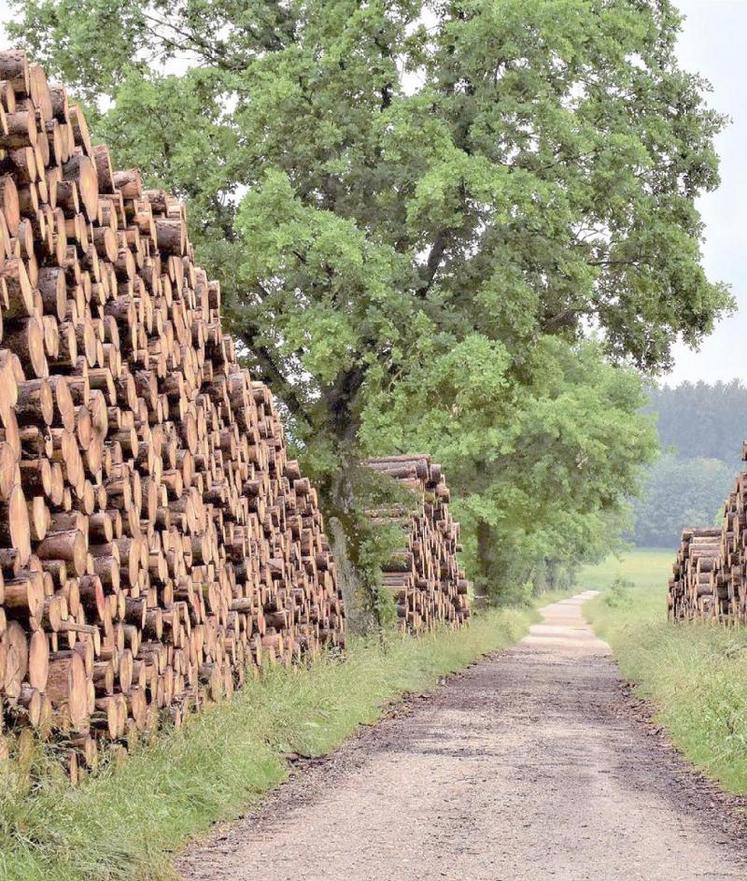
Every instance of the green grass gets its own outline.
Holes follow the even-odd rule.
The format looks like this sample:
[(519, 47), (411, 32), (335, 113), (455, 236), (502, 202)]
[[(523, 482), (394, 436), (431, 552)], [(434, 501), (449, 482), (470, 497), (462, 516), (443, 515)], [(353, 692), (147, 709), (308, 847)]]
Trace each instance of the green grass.
[[(731, 630), (708, 624), (669, 624), (666, 618), (666, 583), (674, 553), (642, 550), (629, 554), (622, 562), (606, 563), (588, 570), (579, 582), (582, 587), (612, 588), (585, 605), (585, 611), (597, 634), (610, 643), (624, 676), (636, 685), (637, 692), (653, 704), (658, 722), (667, 730), (674, 744), (692, 764), (718, 781), (725, 789), (747, 795), (747, 629)], [(633, 583), (612, 586), (617, 575)]]
[(618, 578), (630, 580), (640, 587), (655, 589), (667, 584), (676, 552), (674, 549), (636, 549), (620, 558), (610, 556), (599, 564), (582, 567), (577, 578), (577, 583), (580, 588), (587, 589), (604, 590), (610, 588)]
[(319, 755), (331, 750), (352, 734), (360, 724), (374, 722), (387, 704), (409, 691), (419, 692), (433, 687), (439, 677), (458, 670), (486, 652), (505, 647), (520, 638), (537, 615), (533, 608), (493, 610), (475, 618), (470, 627), (458, 632), (444, 632), (416, 640), (393, 638), (386, 643), (353, 642), (346, 662), (325, 659), (304, 670), (272, 670), (237, 693), (233, 700), (210, 708), (189, 720), (187, 725), (132, 754), (122, 765), (107, 767), (73, 790), (46, 768), (41, 774), (16, 759), (0, 775), (0, 880), (17, 881), (135, 881), (170, 878), (170, 853), (209, 828), (214, 821), (233, 817), (287, 776), (286, 754)]

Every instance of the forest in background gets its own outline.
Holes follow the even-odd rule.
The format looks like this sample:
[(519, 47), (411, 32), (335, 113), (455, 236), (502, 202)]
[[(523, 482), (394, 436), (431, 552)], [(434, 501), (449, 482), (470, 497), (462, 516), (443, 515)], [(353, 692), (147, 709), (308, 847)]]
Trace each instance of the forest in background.
[(686, 382), (674, 387), (662, 386), (651, 389), (645, 412), (655, 415), (662, 455), (650, 468), (638, 499), (633, 502), (635, 523), (632, 537), (637, 545), (652, 547), (671, 547), (677, 543), (683, 526), (712, 524), (718, 521), (724, 500), (732, 488), (735, 476), (740, 467), (742, 441), (747, 438), (747, 388), (738, 379), (727, 383)]

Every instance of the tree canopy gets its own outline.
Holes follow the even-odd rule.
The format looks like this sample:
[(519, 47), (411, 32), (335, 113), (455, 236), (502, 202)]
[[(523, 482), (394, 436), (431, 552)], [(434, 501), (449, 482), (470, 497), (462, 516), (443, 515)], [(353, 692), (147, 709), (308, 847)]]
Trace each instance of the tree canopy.
[(466, 0), (462, 2), (302, 0), (195, 0), (113, 3), (109, 0), (23, 0), (12, 32), (99, 111), (95, 133), (113, 145), (118, 164), (138, 165), (152, 184), (162, 184), (190, 198), (192, 232), (202, 259), (223, 280), (234, 330), (246, 346), (247, 361), (285, 404), (293, 437), (325, 488), (331, 511), (355, 510), (352, 464), (365, 454), (418, 446), (446, 457), (470, 523), (482, 579), (496, 585), (507, 567), (486, 557), (487, 547), (510, 549), (524, 574), (549, 553), (570, 562), (605, 534), (601, 521), (620, 514), (638, 465), (652, 455), (651, 433), (636, 415), (641, 399), (628, 364), (653, 372), (669, 365), (674, 339), (697, 343), (731, 303), (726, 287), (707, 278), (701, 264), (701, 224), (695, 198), (719, 183), (713, 140), (724, 120), (705, 105), (705, 82), (680, 68), (674, 53), (680, 18), (669, 0)]
[(487, 585), (518, 585), (546, 570), (601, 556), (618, 545), (621, 528), (628, 525), (627, 499), (636, 493), (641, 465), (651, 460), (655, 447), (653, 420), (639, 416), (645, 397), (637, 374), (605, 364), (596, 344), (585, 343), (570, 347), (557, 338), (545, 336), (537, 348), (529, 382), (512, 379), (509, 356), (498, 344), (487, 345), (481, 337), (472, 337), (443, 356), (429, 357), (393, 392), (371, 402), (371, 412), (364, 412), (362, 437), (367, 447), (389, 453), (429, 446), (446, 465), (451, 482), (461, 489), (455, 507), (467, 533), (466, 549), (472, 572), (479, 572)]

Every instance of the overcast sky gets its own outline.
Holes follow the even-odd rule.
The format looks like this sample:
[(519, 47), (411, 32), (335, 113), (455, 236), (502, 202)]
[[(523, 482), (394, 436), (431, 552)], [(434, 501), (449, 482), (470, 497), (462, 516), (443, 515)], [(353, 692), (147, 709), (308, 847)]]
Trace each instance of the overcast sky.
[[(718, 151), (721, 157), (721, 188), (701, 199), (700, 206), (706, 225), (705, 264), (711, 278), (729, 283), (738, 303), (737, 313), (725, 318), (697, 353), (678, 345), (676, 352), (676, 367), (665, 380), (670, 383), (702, 378), (707, 381), (728, 380), (737, 377), (747, 381), (747, 224), (747, 93), (744, 66), (747, 55), (747, 0), (676, 0), (676, 4), (687, 17), (680, 40), (680, 57), (684, 68), (702, 73), (713, 85), (711, 105), (730, 116), (732, 122), (718, 140)], [(0, 0), (0, 31), (10, 15), (5, 0)]]
[(702, 378), (708, 381), (738, 377), (747, 381), (747, 99), (744, 65), (747, 56), (747, 0), (679, 0), (677, 5), (687, 17), (680, 40), (680, 57), (684, 67), (702, 73), (712, 84), (711, 105), (731, 117), (732, 122), (718, 140), (718, 151), (721, 157), (721, 187), (701, 200), (700, 207), (706, 226), (705, 262), (710, 277), (730, 283), (738, 305), (736, 313), (724, 319), (697, 353), (682, 346), (677, 348), (676, 368), (667, 379), (669, 383)]

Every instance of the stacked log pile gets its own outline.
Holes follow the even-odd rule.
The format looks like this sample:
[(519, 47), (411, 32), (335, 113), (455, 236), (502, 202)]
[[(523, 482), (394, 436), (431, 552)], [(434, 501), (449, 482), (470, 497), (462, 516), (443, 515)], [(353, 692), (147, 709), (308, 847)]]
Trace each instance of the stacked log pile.
[(344, 613), (314, 488), (288, 457), (269, 390), (239, 365), (233, 340), (221, 330), (219, 285), (194, 264), (183, 204), (160, 190), (144, 190), (138, 171), (113, 171), (107, 147), (92, 144), (83, 114), (19, 51), (0, 52), (0, 679), (0, 722), (26, 723), (70, 743), (72, 774), (79, 759), (95, 762), (98, 740), (125, 740), (156, 727), (165, 716), (178, 724), (187, 709), (231, 691), (263, 657), (286, 663), (344, 640)]
[(720, 613), (719, 591), (723, 590), (723, 581), (721, 561), (721, 528), (688, 528), (683, 530), (681, 542), (673, 569), (673, 577), (670, 581), (668, 601), (669, 617), (674, 620), (712, 619)]
[[(687, 529), (683, 530), (682, 539), (669, 584), (668, 611), (671, 620), (707, 620), (730, 624), (747, 624), (747, 470), (737, 476), (735, 489), (726, 500), (721, 527)], [(742, 456), (747, 462), (747, 445)]]
[(415, 495), (415, 506), (397, 507), (371, 512), (374, 522), (399, 526), (404, 534), (402, 547), (383, 567), (383, 586), (395, 596), (400, 628), (413, 633), (427, 631), (441, 624), (459, 626), (469, 618), (468, 582), (458, 565), (459, 525), (453, 521), (449, 511), (450, 494), (440, 465), (432, 463), (429, 455), (395, 456), (368, 460), (367, 465), (375, 471), (395, 479)]

